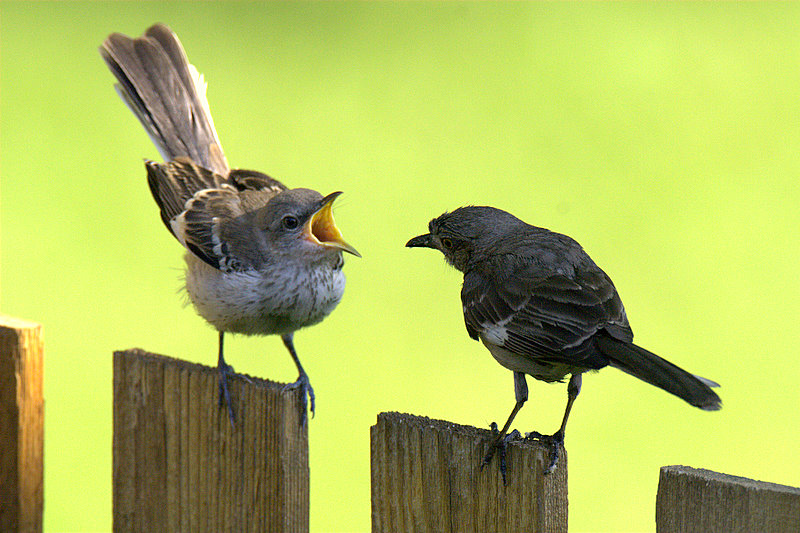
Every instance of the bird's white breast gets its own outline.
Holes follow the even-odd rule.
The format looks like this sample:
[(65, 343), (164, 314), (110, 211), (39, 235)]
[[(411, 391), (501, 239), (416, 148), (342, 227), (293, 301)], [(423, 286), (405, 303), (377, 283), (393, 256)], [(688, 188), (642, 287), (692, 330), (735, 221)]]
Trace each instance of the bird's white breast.
[(211, 267), (190, 253), (186, 253), (186, 290), (199, 314), (220, 331), (259, 335), (284, 334), (319, 322), (332, 312), (343, 296), (345, 284), (345, 276), (340, 269), (331, 268), (327, 265), (316, 265), (303, 268), (279, 268), (225, 273)]

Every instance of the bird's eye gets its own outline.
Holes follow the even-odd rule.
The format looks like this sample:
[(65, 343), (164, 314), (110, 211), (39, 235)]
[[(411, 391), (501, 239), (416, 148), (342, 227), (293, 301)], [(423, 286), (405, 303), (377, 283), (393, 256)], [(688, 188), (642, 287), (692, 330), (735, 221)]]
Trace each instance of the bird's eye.
[(449, 250), (453, 247), (453, 241), (449, 238), (442, 238), (441, 241), (443, 247)]
[(294, 216), (288, 215), (282, 219), (282, 223), (285, 229), (294, 229), (298, 227), (299, 223), (298, 219)]

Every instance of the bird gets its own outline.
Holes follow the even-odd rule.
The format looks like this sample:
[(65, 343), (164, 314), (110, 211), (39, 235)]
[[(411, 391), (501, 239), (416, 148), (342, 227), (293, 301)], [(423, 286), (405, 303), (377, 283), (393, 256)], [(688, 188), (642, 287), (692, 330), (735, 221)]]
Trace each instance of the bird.
[(407, 241), (406, 247), (423, 247), (439, 250), (450, 265), (463, 273), (461, 296), (465, 325), (470, 338), (481, 341), (498, 363), (513, 372), (516, 402), (503, 428), (499, 431), (481, 465), (488, 465), (496, 451), (501, 450), (501, 471), (505, 480), (504, 456), (506, 435), (515, 417), (528, 398), (526, 375), (548, 383), (561, 382), (569, 375), (566, 408), (559, 428), (552, 436), (530, 431), (526, 437), (542, 441), (550, 447), (550, 461), (544, 472), (549, 473), (555, 469), (571, 409), (581, 389), (583, 373), (611, 366), (664, 390), (703, 410), (721, 409), (721, 399), (711, 388), (720, 386), (711, 380), (691, 374), (657, 355), (633, 343), (633, 333), (620, 297), (612, 281), (575, 240), (565, 235), (528, 224), (507, 212), (490, 206), (466, 206), (445, 213), (429, 222), (427, 233)]
[(231, 425), (235, 420), (227, 380), (235, 371), (224, 359), (223, 342), (225, 333), (280, 336), (300, 375), (284, 389), (301, 391), (301, 424), (306, 425), (309, 400), (312, 417), (315, 411), (315, 393), (294, 346), (295, 331), (319, 323), (334, 310), (344, 294), (343, 251), (359, 257), (358, 251), (344, 240), (332, 214), (332, 204), (342, 191), (325, 195), (307, 188), (291, 188), (262, 172), (229, 167), (209, 109), (204, 78), (190, 62), (178, 37), (168, 26), (158, 23), (149, 28), (137, 39), (114, 32), (100, 46), (101, 56), (117, 80), (115, 89), (151, 138), (164, 162), (145, 159), (148, 184), (165, 226), (185, 249), (185, 290), (197, 313), (218, 331), (219, 404), (226, 402)]

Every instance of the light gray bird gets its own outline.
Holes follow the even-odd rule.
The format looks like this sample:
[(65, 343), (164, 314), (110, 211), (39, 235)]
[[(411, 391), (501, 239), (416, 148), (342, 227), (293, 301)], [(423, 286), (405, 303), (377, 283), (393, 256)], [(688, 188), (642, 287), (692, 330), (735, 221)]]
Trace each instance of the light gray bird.
[(332, 216), (332, 205), (340, 191), (324, 196), (310, 189), (289, 189), (280, 182), (260, 172), (229, 168), (209, 110), (204, 79), (190, 63), (177, 36), (165, 25), (157, 24), (148, 29), (142, 37), (132, 38), (116, 33), (108, 36), (99, 51), (118, 82), (115, 89), (142, 124), (166, 162), (145, 161), (149, 186), (161, 213), (162, 222), (186, 249), (186, 290), (197, 312), (219, 331), (218, 361), (220, 402), (226, 401), (231, 422), (235, 422), (226, 380), (233, 370), (223, 359), (224, 332), (252, 335), (280, 335), (297, 367), (300, 377), (287, 388), (301, 390), (303, 424), (306, 420), (308, 399), (313, 416), (316, 396), (293, 345), (294, 331), (321, 322), (338, 304), (345, 288), (342, 251), (358, 256), (358, 252), (344, 240)]
[(497, 449), (502, 449), (504, 438), (514, 418), (529, 396), (525, 375), (547, 382), (561, 382), (569, 374), (567, 405), (560, 428), (552, 435), (531, 434), (551, 445), (551, 461), (546, 473), (555, 467), (571, 408), (580, 391), (582, 373), (610, 365), (675, 395), (703, 410), (721, 409), (721, 399), (709, 388), (719, 386), (712, 381), (691, 374), (660, 357), (632, 343), (633, 335), (620, 298), (610, 278), (594, 262), (576, 241), (567, 236), (527, 224), (507, 212), (495, 208), (471, 206), (446, 213), (429, 222), (429, 233), (411, 239), (406, 246), (432, 248), (441, 251), (448, 263), (465, 274), (461, 295), (467, 332), (473, 339), (481, 341), (500, 364), (513, 371), (516, 403), (483, 463), (488, 464)]

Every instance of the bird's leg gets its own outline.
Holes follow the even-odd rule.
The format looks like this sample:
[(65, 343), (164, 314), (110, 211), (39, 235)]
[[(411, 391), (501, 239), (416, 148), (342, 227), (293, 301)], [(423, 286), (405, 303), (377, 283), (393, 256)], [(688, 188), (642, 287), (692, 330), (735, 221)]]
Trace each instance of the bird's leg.
[(572, 375), (568, 384), (568, 400), (560, 428), (557, 432), (552, 435), (543, 435), (535, 431), (530, 433), (526, 434), (526, 439), (535, 439), (548, 444), (550, 447), (550, 462), (544, 473), (545, 475), (551, 473), (555, 468), (559, 457), (560, 449), (564, 442), (565, 430), (568, 418), (573, 404), (580, 392), (582, 381), (582, 374), (578, 373)]
[(295, 363), (299, 373), (298, 379), (294, 382), (285, 386), (283, 390), (294, 390), (299, 388), (301, 392), (301, 424), (305, 425), (307, 421), (307, 411), (308, 399), (310, 399), (310, 407), (312, 418), (315, 412), (315, 394), (308, 377), (301, 364), (293, 343), (293, 333), (282, 335), (283, 342), (293, 359)]
[[(507, 442), (506, 434), (515, 417), (528, 398), (528, 390), (524, 372), (514, 372), (514, 379), (516, 403), (512, 411), (502, 429), (497, 435), (490, 446), (487, 455), (482, 459), (481, 468), (489, 464), (498, 448), (501, 452), (501, 472), (505, 485), (505, 446)], [(496, 431), (496, 424), (493, 423), (493, 431)]]
[(224, 399), (227, 406), (230, 421), (232, 426), (235, 426), (235, 418), (228, 388), (228, 376), (234, 375), (234, 370), (232, 366), (225, 363), (223, 352), (223, 343), (224, 333), (220, 330), (219, 335), (218, 370), (219, 372), (219, 406), (222, 407)]

